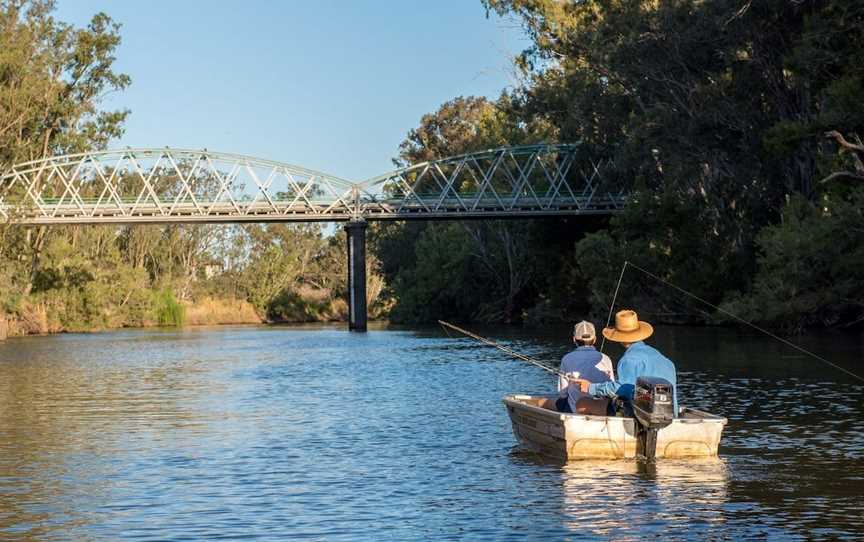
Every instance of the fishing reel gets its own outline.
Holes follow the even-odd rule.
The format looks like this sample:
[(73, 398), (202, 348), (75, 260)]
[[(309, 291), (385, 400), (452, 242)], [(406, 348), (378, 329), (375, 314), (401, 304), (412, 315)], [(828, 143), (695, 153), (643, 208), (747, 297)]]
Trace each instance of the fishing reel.
[(637, 455), (643, 457), (649, 461), (654, 461), (656, 454), (657, 434), (659, 430), (671, 424), (674, 418), (673, 396), (674, 386), (666, 379), (655, 377), (637, 377), (632, 404), (633, 411), (636, 421)]

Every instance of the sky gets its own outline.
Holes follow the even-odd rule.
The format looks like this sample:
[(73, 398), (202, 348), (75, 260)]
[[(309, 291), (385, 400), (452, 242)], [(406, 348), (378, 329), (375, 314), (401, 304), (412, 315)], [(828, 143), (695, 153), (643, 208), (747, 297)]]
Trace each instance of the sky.
[(110, 147), (175, 147), (235, 153), (276, 160), (324, 172), (358, 182), (393, 169), (392, 160), (408, 131), (418, 125), (420, 118), (458, 95), (495, 97), (515, 84), (511, 59), (530, 44), (516, 22), (488, 14), (479, 0), (317, 0), (313, 1), (131, 0), (57, 0), (57, 18), (80, 27), (101, 10), (123, 25), (115, 68), (133, 78), (129, 89), (106, 97), (104, 108), (131, 110), (124, 136)]

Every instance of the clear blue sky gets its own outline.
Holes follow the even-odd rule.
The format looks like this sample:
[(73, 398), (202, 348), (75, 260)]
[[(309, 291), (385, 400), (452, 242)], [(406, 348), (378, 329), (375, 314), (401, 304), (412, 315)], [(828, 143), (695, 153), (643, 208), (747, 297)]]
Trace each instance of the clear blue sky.
[(358, 181), (389, 170), (399, 144), (424, 113), (435, 111), (440, 104), (459, 95), (497, 96), (503, 88), (514, 84), (510, 58), (528, 45), (516, 23), (487, 15), (479, 0), (253, 1), (180, 0), (158, 1), (57, 0), (58, 19), (84, 26), (93, 14), (103, 10), (124, 26), (116, 67), (133, 78), (131, 88), (106, 100), (107, 107), (131, 109), (124, 138), (112, 145), (199, 148), (245, 154), (292, 163)]

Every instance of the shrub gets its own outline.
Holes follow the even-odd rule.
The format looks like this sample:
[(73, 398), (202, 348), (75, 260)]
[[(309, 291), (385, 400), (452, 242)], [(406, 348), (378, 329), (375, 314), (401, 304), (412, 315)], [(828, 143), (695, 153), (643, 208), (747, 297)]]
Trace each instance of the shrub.
[(752, 290), (748, 294), (735, 296), (724, 308), (747, 319), (768, 323), (796, 332), (813, 326), (845, 326), (864, 320), (864, 240), (864, 189), (860, 188), (854, 191), (848, 199), (827, 198), (815, 205), (800, 198), (792, 198), (784, 210), (782, 223), (765, 228), (759, 235), (757, 241), (761, 254), (758, 261), (758, 269)]
[(185, 309), (176, 299), (172, 291), (168, 289), (164, 289), (156, 294), (154, 301), (156, 320), (160, 326), (182, 326), (185, 320)]

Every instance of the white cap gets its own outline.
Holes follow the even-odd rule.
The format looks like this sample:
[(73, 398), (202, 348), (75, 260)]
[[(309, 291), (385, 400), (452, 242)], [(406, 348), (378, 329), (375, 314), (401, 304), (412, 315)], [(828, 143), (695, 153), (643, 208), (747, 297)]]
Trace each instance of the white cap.
[(588, 342), (586, 341), (596, 340), (596, 333), (595, 328), (593, 324), (587, 321), (582, 321), (575, 325), (574, 330), (574, 339)]

